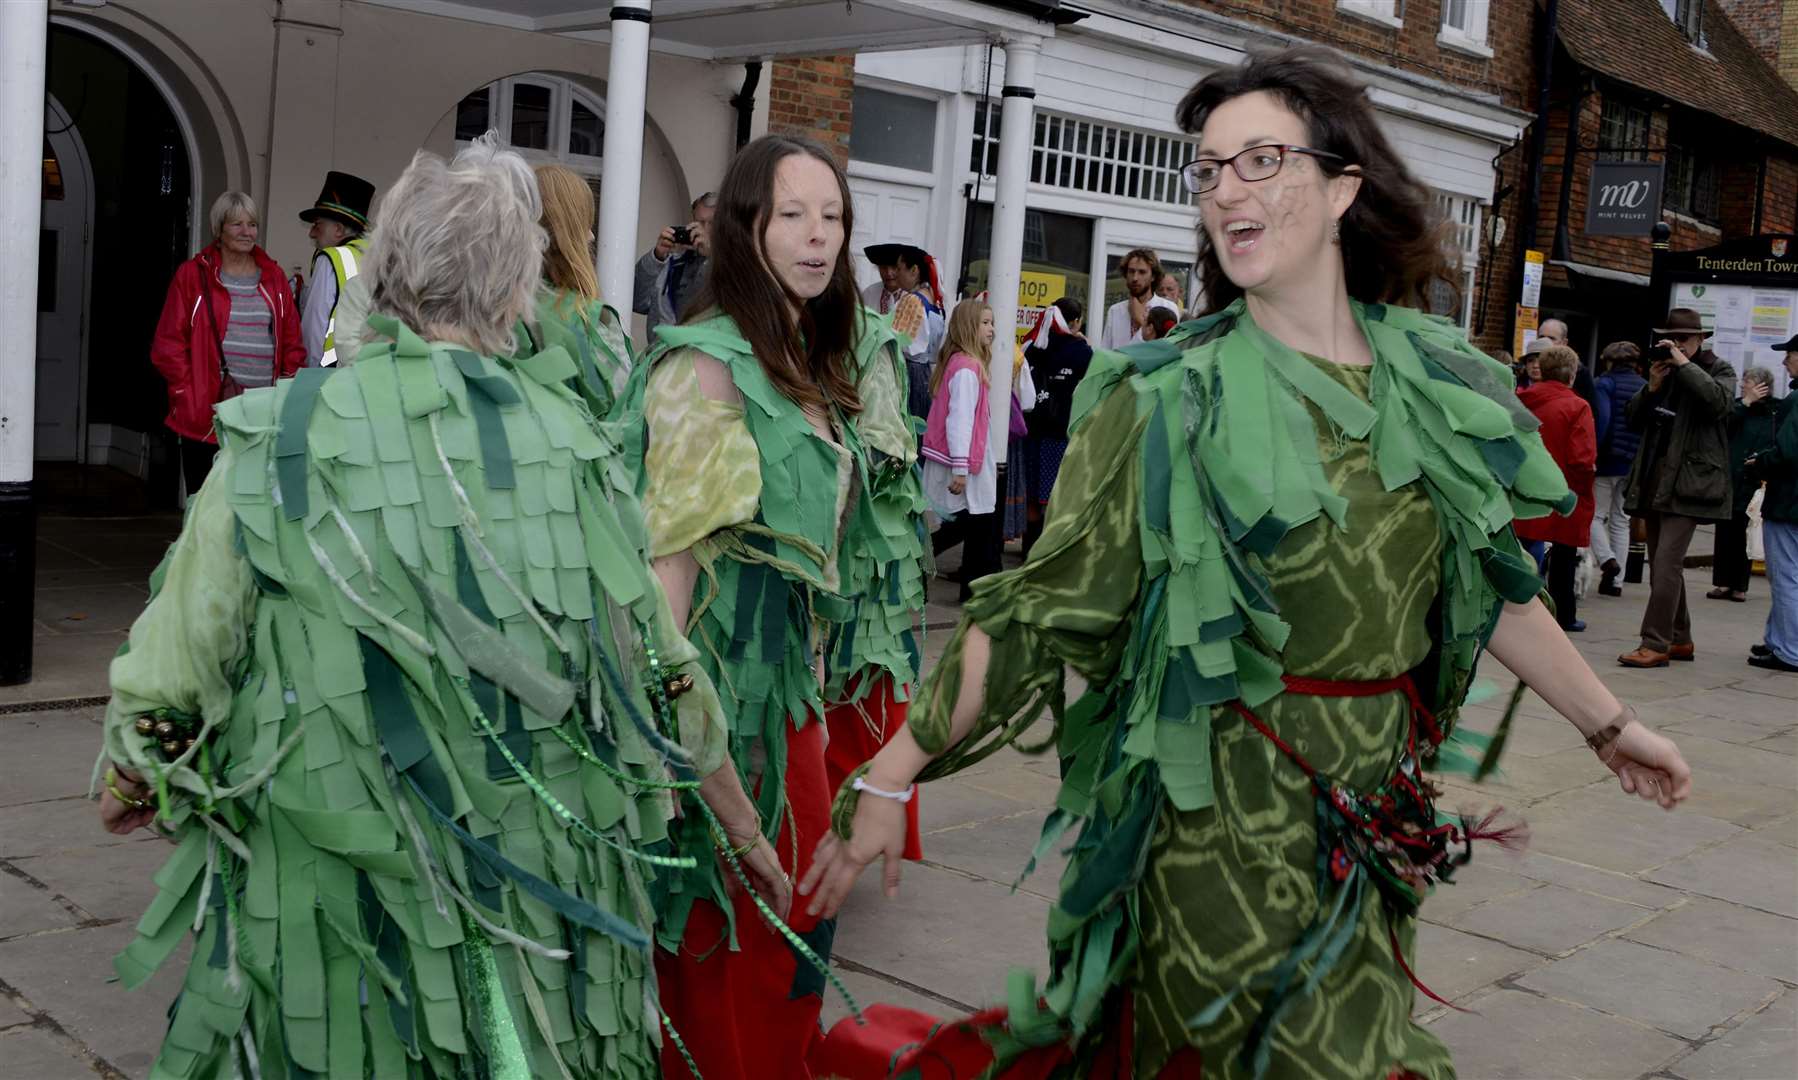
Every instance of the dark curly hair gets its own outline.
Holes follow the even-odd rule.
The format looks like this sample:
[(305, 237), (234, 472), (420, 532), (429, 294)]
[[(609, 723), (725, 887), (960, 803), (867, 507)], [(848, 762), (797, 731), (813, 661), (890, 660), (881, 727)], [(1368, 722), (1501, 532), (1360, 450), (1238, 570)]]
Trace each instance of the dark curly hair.
[[(1340, 157), (1311, 159), (1329, 177), (1353, 170), (1363, 179), (1358, 195), (1339, 223), (1348, 295), (1364, 302), (1382, 302), (1429, 308), (1431, 288), (1439, 281), (1453, 291), (1458, 309), (1461, 295), (1459, 268), (1448, 254), (1443, 240), (1446, 226), (1429, 190), (1408, 171), (1379, 126), (1364, 88), (1338, 54), (1319, 46), (1299, 46), (1276, 51), (1252, 52), (1241, 65), (1217, 71), (1198, 82), (1179, 103), (1175, 115), (1183, 131), (1198, 135), (1216, 108), (1235, 98), (1262, 91), (1273, 94), (1307, 126), (1307, 145)], [(1203, 226), (1196, 240), (1207, 314), (1227, 306), (1243, 293), (1225, 274)]]

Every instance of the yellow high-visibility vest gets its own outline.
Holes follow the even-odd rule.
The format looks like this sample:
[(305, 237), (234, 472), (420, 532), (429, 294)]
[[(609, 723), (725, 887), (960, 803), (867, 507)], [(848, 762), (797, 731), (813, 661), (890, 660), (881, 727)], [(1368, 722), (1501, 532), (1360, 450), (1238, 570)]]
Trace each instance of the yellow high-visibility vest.
[(367, 242), (366, 236), (358, 236), (340, 246), (324, 249), (333, 269), (337, 287), (331, 317), (328, 323), (320, 366), (334, 366), (337, 360), (334, 343), (336, 305), (341, 301), (345, 288), (349, 281), (358, 275), (360, 260), (366, 254)]

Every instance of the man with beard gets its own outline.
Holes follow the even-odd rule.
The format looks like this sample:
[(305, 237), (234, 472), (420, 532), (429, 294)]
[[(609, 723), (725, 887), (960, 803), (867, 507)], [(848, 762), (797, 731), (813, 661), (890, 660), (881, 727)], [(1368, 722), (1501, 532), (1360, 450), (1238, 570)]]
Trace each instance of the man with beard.
[(1119, 265), (1128, 296), (1108, 309), (1102, 335), (1101, 348), (1118, 349), (1140, 338), (1156, 283), (1164, 276), (1164, 270), (1155, 251), (1138, 248), (1126, 254)]

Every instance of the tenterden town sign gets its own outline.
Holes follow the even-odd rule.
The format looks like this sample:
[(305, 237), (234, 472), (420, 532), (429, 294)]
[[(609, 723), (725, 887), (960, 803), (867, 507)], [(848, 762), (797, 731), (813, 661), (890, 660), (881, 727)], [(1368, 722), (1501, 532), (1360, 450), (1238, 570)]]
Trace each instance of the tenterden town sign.
[(1590, 235), (1647, 236), (1661, 216), (1661, 197), (1664, 165), (1660, 163), (1598, 161), (1593, 164), (1588, 192), (1585, 234)]

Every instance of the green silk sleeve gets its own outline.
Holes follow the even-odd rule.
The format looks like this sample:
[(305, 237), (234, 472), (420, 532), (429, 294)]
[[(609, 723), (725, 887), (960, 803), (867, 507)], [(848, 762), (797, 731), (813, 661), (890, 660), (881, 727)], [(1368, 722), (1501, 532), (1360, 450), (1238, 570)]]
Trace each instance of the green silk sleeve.
[(643, 500), (652, 558), (683, 552), (719, 530), (753, 520), (761, 496), (760, 452), (745, 421), (743, 404), (714, 400), (703, 393), (695, 365), (697, 352), (674, 356), (657, 365), (647, 380), (643, 419), (647, 430)]
[(235, 543), (235, 518), (226, 500), (234, 463), (229, 451), (221, 451), (208, 478), (190, 505), (182, 532), (151, 579), (152, 599), (132, 625), (128, 641), (109, 668), (112, 692), (103, 734), (110, 759), (136, 772), (160, 772), (163, 766), (152, 742), (137, 734), (132, 726), (136, 716), (162, 708), (200, 717), (213, 725), (223, 724), (230, 712), (234, 690), (232, 675), (248, 648), (254, 586), (250, 565)]
[[(927, 681), (909, 722), (921, 747), (938, 756), (919, 779), (939, 778), (974, 764), (1021, 736), (1048, 706), (1059, 724), (1063, 710), (1064, 665), (1072, 667), (1091, 683), (1105, 680), (1117, 669), (1128, 640), (1125, 624), (1135, 606), (1143, 575), (1139, 518), (1141, 482), (1138, 450), (1142, 429), (1136, 393), (1123, 385), (1085, 416), (1072, 438), (1050, 502), (1043, 534), (1023, 567), (976, 582), (962, 622)], [(984, 701), (974, 728), (955, 747), (948, 746), (952, 708), (961, 688), (964, 644), (971, 626), (978, 626), (991, 640)]]

